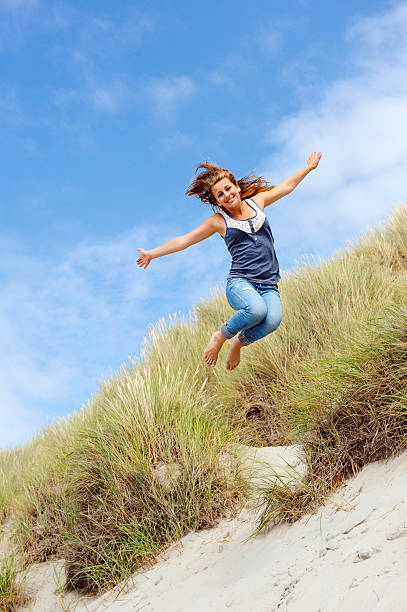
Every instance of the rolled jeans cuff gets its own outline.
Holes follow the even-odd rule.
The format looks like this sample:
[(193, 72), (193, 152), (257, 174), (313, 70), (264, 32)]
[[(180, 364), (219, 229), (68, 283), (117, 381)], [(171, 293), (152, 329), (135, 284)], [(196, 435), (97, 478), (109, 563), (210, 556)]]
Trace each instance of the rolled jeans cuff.
[(242, 333), (243, 334), (239, 334), (238, 338), (241, 343), (243, 346), (247, 346), (253, 342), (250, 340)]
[(231, 333), (226, 326), (226, 324), (223, 324), (220, 330), (222, 334), (226, 339), (230, 339), (237, 334), (234, 333)]

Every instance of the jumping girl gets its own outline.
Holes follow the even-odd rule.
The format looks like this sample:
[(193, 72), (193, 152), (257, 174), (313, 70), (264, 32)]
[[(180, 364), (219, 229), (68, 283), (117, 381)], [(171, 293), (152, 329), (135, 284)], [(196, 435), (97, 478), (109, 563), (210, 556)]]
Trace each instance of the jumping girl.
[(211, 236), (216, 232), (222, 236), (232, 257), (232, 263), (226, 283), (226, 294), (229, 304), (236, 312), (212, 336), (204, 352), (205, 362), (211, 366), (215, 366), (219, 352), (226, 340), (233, 338), (225, 367), (232, 371), (240, 362), (240, 350), (277, 329), (282, 319), (282, 313), (278, 283), (280, 277), (279, 266), (274, 247), (274, 240), (264, 208), (291, 192), (320, 161), (322, 153), (312, 152), (308, 158), (306, 167), (276, 186), (271, 186), (263, 178), (250, 175), (239, 180), (228, 170), (212, 164), (204, 163), (198, 165), (195, 176), (185, 195), (196, 195), (201, 201), (210, 205), (214, 213), (196, 229), (151, 250), (137, 249), (141, 254), (136, 263), (146, 269), (152, 259), (182, 250)]

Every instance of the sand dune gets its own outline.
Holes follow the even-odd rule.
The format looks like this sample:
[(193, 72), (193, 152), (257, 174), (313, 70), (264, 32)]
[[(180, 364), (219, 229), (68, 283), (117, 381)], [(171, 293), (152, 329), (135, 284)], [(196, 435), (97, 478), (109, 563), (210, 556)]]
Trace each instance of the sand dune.
[(234, 520), (225, 520), (216, 528), (187, 535), (180, 543), (171, 547), (155, 566), (148, 571), (135, 574), (127, 586), (122, 585), (91, 603), (77, 607), (77, 612), (93, 612), (107, 610), (114, 612), (174, 612), (243, 611), (269, 612), (276, 610), (295, 612), (358, 611), (365, 608), (372, 612), (405, 612), (407, 608), (407, 519), (406, 512), (407, 490), (407, 452), (397, 457), (368, 465), (342, 489), (316, 515), (304, 517), (295, 524), (275, 526), (255, 539), (248, 539), (253, 530), (254, 513), (246, 509)]

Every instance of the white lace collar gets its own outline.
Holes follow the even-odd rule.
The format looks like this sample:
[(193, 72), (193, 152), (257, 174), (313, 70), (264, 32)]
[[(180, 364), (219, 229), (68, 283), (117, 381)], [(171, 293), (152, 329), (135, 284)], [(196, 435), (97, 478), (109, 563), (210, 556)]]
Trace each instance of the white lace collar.
[(254, 209), (255, 214), (256, 215), (250, 218), (241, 220), (232, 218), (225, 210), (218, 206), (218, 212), (222, 215), (225, 220), (227, 227), (239, 229), (249, 234), (257, 232), (263, 224), (266, 217), (264, 212), (252, 199), (248, 199), (250, 203), (249, 206)]

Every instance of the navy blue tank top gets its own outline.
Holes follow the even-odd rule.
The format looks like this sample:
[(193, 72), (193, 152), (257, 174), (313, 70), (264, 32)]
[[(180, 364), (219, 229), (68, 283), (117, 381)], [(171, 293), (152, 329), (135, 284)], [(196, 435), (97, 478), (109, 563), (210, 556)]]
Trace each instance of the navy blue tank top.
[(273, 235), (267, 218), (264, 212), (251, 198), (245, 202), (255, 211), (254, 216), (243, 220), (234, 219), (222, 207), (218, 207), (218, 211), (224, 219), (226, 226), (226, 231), (224, 239), (227, 247), (232, 257), (232, 264), (227, 278), (242, 277), (254, 282), (268, 284), (277, 284), (280, 279), (279, 265), (275, 251)]

